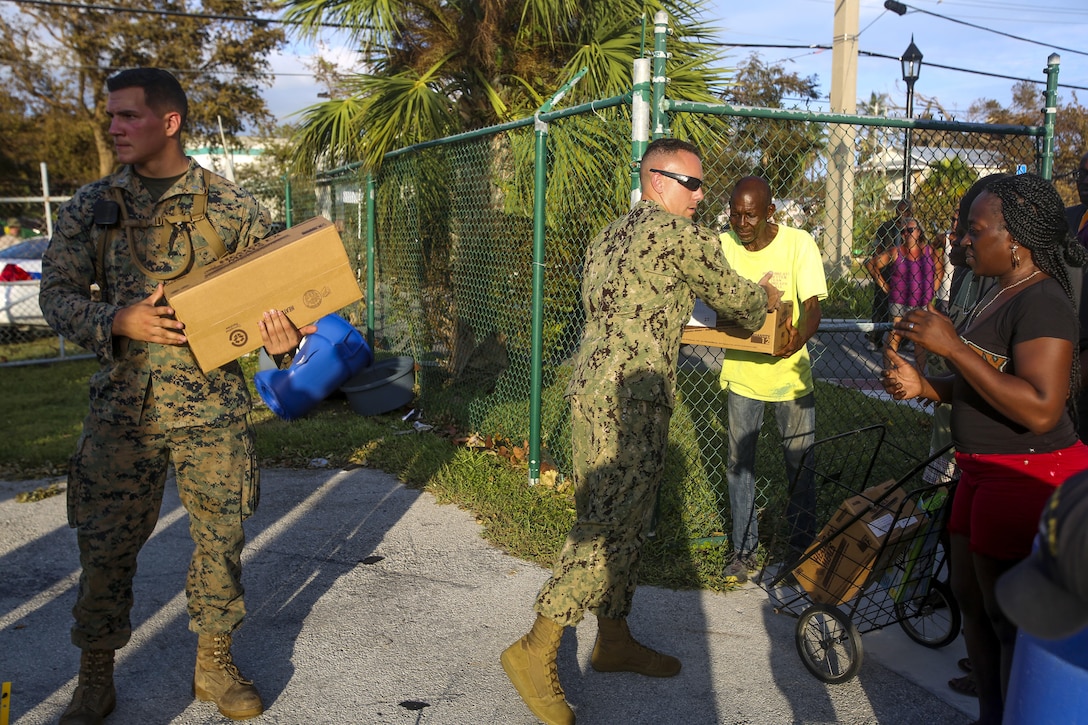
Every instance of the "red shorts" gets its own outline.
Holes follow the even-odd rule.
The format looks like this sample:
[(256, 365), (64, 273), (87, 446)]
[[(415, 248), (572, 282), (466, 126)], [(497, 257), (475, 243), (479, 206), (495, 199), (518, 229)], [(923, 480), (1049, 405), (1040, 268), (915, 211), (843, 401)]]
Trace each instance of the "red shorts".
[(1016, 454), (965, 454), (957, 452), (955, 456), (962, 475), (957, 487), (948, 524), (949, 533), (963, 535), (969, 538), (971, 551), (995, 559), (1009, 561), (1025, 559), (1030, 553), (1043, 509), (1052, 492), (1073, 474), (1088, 469), (1088, 446), (1079, 441), (1067, 448), (1048, 453)]

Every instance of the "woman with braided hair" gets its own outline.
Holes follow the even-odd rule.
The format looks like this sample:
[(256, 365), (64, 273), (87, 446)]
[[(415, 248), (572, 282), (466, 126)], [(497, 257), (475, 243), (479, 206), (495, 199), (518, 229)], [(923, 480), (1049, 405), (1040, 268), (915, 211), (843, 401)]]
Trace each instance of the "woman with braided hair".
[(965, 245), (967, 262), (976, 276), (994, 277), (996, 282), (955, 329), (947, 316), (915, 309), (895, 325), (900, 335), (950, 361), (952, 376), (926, 378), (893, 351), (886, 351), (882, 385), (895, 399), (920, 398), (952, 403), (951, 430), (961, 474), (948, 526), (951, 542), (952, 586), (963, 612), (965, 640), (979, 695), (980, 724), (1000, 724), (1016, 632), (995, 601), (994, 586), (999, 575), (1029, 555), (1042, 510), (1052, 491), (1074, 473), (1088, 469), (1088, 448), (1076, 438), (1071, 403), (1076, 397), (1080, 372), (1076, 352), (1079, 328), (1067, 266), (1083, 266), (1086, 251), (1069, 234), (1060, 197), (1049, 182), (1030, 173), (991, 181), (970, 207)]

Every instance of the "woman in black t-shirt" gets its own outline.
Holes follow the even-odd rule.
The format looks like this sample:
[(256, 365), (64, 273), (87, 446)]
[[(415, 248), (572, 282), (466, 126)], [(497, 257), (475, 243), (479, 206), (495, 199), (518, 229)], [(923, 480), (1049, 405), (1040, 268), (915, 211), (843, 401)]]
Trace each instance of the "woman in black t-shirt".
[(964, 635), (980, 698), (980, 724), (1000, 724), (1016, 632), (995, 601), (994, 586), (999, 576), (1030, 553), (1042, 509), (1050, 494), (1072, 474), (1088, 468), (1088, 448), (1077, 439), (1070, 404), (1076, 397), (1080, 372), (1076, 353), (1079, 330), (1067, 265), (1083, 266), (1086, 251), (1069, 235), (1061, 199), (1048, 180), (1028, 174), (997, 179), (971, 204), (965, 245), (967, 262), (976, 276), (996, 277), (996, 282), (955, 330), (946, 316), (915, 309), (895, 325), (902, 336), (949, 360), (955, 374), (942, 378), (926, 378), (893, 351), (886, 352), (882, 384), (896, 399), (921, 398), (952, 403), (952, 434), (961, 473), (948, 526), (951, 540), (952, 586), (964, 615)]

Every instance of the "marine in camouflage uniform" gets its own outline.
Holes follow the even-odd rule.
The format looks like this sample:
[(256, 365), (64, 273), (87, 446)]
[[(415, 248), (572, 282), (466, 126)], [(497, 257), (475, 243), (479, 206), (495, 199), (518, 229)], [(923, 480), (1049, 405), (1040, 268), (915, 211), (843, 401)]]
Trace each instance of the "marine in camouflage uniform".
[[(101, 364), (90, 380), (90, 411), (69, 470), (68, 497), (69, 524), (77, 529), (83, 569), (71, 641), (80, 648), (121, 648), (130, 638), (131, 583), (138, 552), (155, 527), (171, 455), (182, 500), (190, 514), (195, 547), (186, 588), (193, 632), (232, 631), (244, 616), (240, 570), (243, 519), (253, 512), (259, 493), (252, 438), (246, 417), (252, 403), (240, 365), (235, 362), (204, 374), (188, 346), (165, 345), (113, 337), (110, 326), (117, 310), (149, 297), (159, 284), (134, 265), (124, 232), (92, 223), (95, 203), (110, 199), (108, 188), (120, 189), (133, 221), (189, 212), (195, 195), (208, 193), (208, 215), (229, 253), (265, 237), (269, 228), (254, 198), (218, 175), (209, 175), (210, 187), (194, 161), (186, 173), (156, 203), (130, 167), (84, 187), (60, 209), (53, 237), (44, 256), (40, 299), (45, 317), (57, 333), (94, 352)], [(182, 267), (191, 243), (196, 265), (214, 261), (208, 242), (192, 227), (167, 225), (136, 230), (134, 252), (159, 271)], [(104, 300), (94, 301), (91, 296), (98, 246), (106, 234)]]
[(587, 248), (582, 297), (587, 320), (567, 394), (572, 406), (572, 447), (577, 518), (549, 578), (534, 603), (538, 617), (531, 631), (503, 653), (501, 664), (532, 713), (547, 723), (574, 723), (574, 716), (566, 702), (556, 674), (555, 657), (563, 627), (577, 625), (588, 608), (598, 617), (598, 635), (590, 664), (599, 671), (630, 671), (664, 678), (680, 672), (680, 661), (644, 647), (631, 637), (626, 622), (637, 581), (638, 563), (661, 481), (674, 395), (680, 337), (698, 296), (727, 319), (753, 331), (763, 324), (770, 302), (777, 302), (777, 292), (738, 276), (726, 263), (716, 234), (690, 221), (701, 192), (701, 163), (695, 146), (671, 139), (651, 143), (642, 161), (643, 198), (626, 216), (610, 224)]
[[(84, 652), (77, 694), (61, 722), (98, 722), (113, 709), (112, 652), (128, 643), (131, 633), (132, 583), (139, 551), (156, 526), (169, 465), (173, 464), (180, 497), (190, 517), (190, 533), (195, 545), (185, 585), (191, 630), (204, 637), (229, 635), (245, 617), (240, 560), (244, 542), (243, 520), (254, 512), (260, 493), (252, 432), (247, 419), (252, 402), (238, 362), (203, 373), (188, 345), (148, 342), (116, 334), (118, 315), (158, 293), (160, 280), (212, 262), (220, 245), (228, 254), (258, 241), (269, 233), (267, 218), (251, 194), (183, 157), (178, 140), (176, 164), (186, 170), (177, 178), (153, 179), (139, 176), (132, 165), (82, 188), (59, 211), (54, 233), (44, 257), (40, 301), (45, 318), (57, 333), (96, 353), (100, 366), (90, 379), (90, 409), (68, 473), (68, 524), (76, 529), (82, 569), (71, 641)], [(189, 218), (199, 197), (206, 196), (206, 215), (218, 240), (205, 238), (206, 225), (163, 220)], [(127, 224), (101, 210), (113, 200), (123, 201)], [(86, 660), (89, 653), (102, 653), (100, 662)], [(98, 686), (96, 696), (80, 692)]]

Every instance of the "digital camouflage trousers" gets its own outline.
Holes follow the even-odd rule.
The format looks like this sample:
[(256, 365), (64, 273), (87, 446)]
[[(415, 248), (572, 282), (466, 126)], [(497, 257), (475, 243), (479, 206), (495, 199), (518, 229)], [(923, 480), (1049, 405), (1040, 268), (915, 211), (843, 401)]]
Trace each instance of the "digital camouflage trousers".
[(76, 528), (81, 570), (71, 641), (80, 648), (118, 649), (128, 642), (131, 632), (132, 585), (140, 550), (151, 535), (158, 520), (169, 465), (172, 461), (180, 499), (189, 516), (189, 532), (195, 546), (188, 570), (185, 588), (191, 631), (207, 634), (234, 631), (245, 615), (241, 578), (241, 554), (245, 539), (242, 521), (255, 510), (259, 496), (259, 480), (252, 431), (245, 418), (220, 426), (163, 430), (120, 426), (87, 417), (76, 451), (70, 462), (67, 493), (69, 525)]
[(651, 522), (662, 477), (671, 409), (645, 401), (603, 396), (572, 396), (572, 459), (576, 504), (576, 521), (568, 535), (551, 575), (540, 591), (535, 606), (537, 612), (565, 626), (575, 626), (583, 617), (586, 609), (611, 620), (628, 616), (636, 586), (640, 555)]

